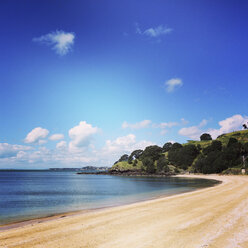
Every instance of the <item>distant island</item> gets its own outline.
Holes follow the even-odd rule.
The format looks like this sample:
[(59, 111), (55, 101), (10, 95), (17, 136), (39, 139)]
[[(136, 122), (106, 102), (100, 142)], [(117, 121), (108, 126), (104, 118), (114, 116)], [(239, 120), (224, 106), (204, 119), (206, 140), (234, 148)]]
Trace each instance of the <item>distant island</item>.
[(50, 171), (69, 171), (84, 172), (95, 172), (104, 171), (108, 171), (109, 167), (105, 167), (89, 166), (84, 166), (86, 167), (76, 168), (49, 168)]
[[(94, 174), (127, 175), (153, 175), (168, 176), (178, 174), (200, 173), (207, 174), (211, 174), (215, 173), (222, 174), (248, 174), (248, 129), (224, 134), (217, 137), (214, 141), (209, 133), (205, 133), (200, 136), (200, 141), (196, 141), (190, 140), (184, 144), (167, 142), (161, 147), (155, 145), (146, 147), (144, 150), (135, 150), (130, 155), (126, 154), (122, 155), (119, 160), (115, 162), (111, 168), (103, 167), (105, 170), (95, 172)], [(85, 172), (78, 172), (78, 174), (91, 174), (92, 169)]]

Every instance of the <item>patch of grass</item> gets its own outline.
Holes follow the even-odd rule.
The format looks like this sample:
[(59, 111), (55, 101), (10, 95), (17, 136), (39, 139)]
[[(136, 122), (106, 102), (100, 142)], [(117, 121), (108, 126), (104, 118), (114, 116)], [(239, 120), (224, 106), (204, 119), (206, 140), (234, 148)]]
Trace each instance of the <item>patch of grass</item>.
[(212, 143), (212, 140), (202, 141), (197, 141), (189, 140), (191, 141), (187, 141), (189, 142), (182, 145), (187, 145), (192, 144), (196, 146), (199, 145), (202, 147), (200, 148), (204, 148), (208, 146)]
[(119, 162), (112, 166), (111, 169), (117, 169), (121, 171), (128, 170), (140, 170), (142, 167), (142, 162), (139, 160), (137, 160), (137, 162), (136, 166), (133, 165), (134, 161), (133, 160), (132, 164), (130, 164), (126, 161)]
[[(227, 145), (230, 138), (234, 138), (238, 140), (239, 142), (244, 143), (248, 142), (248, 130), (239, 130), (241, 131), (230, 132), (232, 133), (223, 134), (215, 140), (221, 141), (223, 146), (225, 146)], [(201, 141), (188, 140), (188, 142), (182, 145), (194, 144), (192, 145), (200, 145), (202, 149), (210, 145), (211, 145), (212, 141), (213, 140)]]
[(238, 140), (239, 142), (244, 143), (248, 142), (248, 130), (239, 130), (241, 131), (237, 131), (221, 135), (217, 140), (221, 141), (224, 146), (226, 146), (230, 138), (234, 138)]

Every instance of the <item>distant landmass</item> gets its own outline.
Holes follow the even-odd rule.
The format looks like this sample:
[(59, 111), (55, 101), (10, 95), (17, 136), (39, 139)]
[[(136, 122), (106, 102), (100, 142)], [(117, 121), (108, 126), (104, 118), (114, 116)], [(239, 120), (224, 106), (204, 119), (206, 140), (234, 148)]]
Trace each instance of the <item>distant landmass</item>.
[(72, 171), (81, 172), (79, 171), (88, 172), (102, 171), (106, 171), (110, 168), (106, 167), (102, 167), (90, 166), (84, 166), (86, 167), (76, 168), (51, 168), (48, 170), (53, 171)]

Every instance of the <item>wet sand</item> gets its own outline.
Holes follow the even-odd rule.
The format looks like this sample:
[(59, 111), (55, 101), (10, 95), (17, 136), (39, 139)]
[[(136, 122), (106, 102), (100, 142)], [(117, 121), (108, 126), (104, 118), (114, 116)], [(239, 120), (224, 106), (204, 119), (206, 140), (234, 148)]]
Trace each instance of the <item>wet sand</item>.
[(20, 248), (39, 247), (49, 248), (66, 247), (93, 247), (110, 248), (143, 247), (170, 248), (177, 247), (184, 248), (204, 247), (231, 248), (248, 247), (248, 176), (220, 176), (216, 175), (206, 176), (190, 176), (191, 177), (198, 177), (223, 181), (223, 183), (216, 186), (191, 192), (128, 205), (80, 213), (70, 213), (42, 220), (35, 220), (24, 225), (19, 224), (13, 228), (0, 231), (0, 247), (16, 247)]

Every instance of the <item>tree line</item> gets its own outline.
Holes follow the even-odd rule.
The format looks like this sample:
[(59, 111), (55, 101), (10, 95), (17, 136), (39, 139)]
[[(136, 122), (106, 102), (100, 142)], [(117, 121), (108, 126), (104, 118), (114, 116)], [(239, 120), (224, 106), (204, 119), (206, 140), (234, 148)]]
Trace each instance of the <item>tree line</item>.
[(197, 145), (188, 143), (183, 145), (179, 143), (166, 142), (162, 147), (155, 145), (146, 147), (144, 150), (135, 150), (129, 155), (125, 154), (115, 163), (125, 161), (131, 164), (135, 167), (140, 159), (142, 162), (142, 170), (150, 174), (157, 173), (168, 173), (170, 170), (169, 165), (175, 166), (177, 170), (186, 170), (191, 172), (208, 174), (213, 173), (220, 173), (227, 169), (236, 167), (240, 168), (248, 164), (248, 142), (244, 143), (239, 142), (238, 140), (232, 137), (229, 140), (226, 145), (223, 145), (221, 141), (217, 140), (212, 140), (211, 134), (203, 133), (200, 138), (201, 141), (210, 141), (207, 146), (203, 147), (199, 144)]

